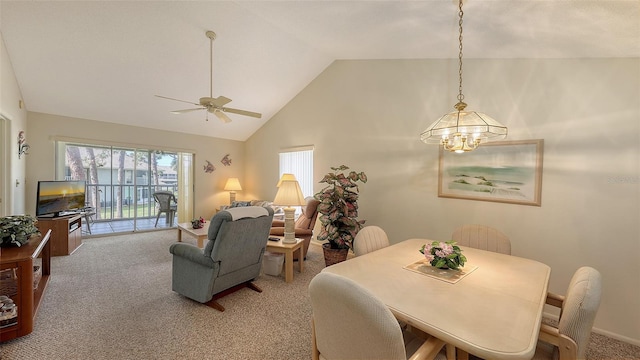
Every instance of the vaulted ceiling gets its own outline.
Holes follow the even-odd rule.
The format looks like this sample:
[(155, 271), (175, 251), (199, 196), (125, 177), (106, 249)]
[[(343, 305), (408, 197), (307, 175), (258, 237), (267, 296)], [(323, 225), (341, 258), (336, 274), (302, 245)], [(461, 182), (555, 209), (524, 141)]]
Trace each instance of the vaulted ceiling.
[[(245, 141), (336, 59), (402, 59), (457, 58), (458, 17), (456, 0), (398, 1), (15, 1), (1, 0), (0, 5), (0, 27), (27, 109), (31, 111)], [(640, 1), (466, 0), (464, 7), (464, 58), (555, 58), (640, 57)], [(189, 104), (153, 97), (157, 94), (197, 103), (199, 98), (209, 95), (209, 39), (204, 35), (207, 30), (216, 31), (213, 59), (213, 97), (222, 95), (234, 100), (226, 106), (262, 113), (261, 120), (228, 113), (233, 122), (225, 124), (210, 114), (208, 122), (204, 110), (175, 115), (168, 111), (195, 107)]]

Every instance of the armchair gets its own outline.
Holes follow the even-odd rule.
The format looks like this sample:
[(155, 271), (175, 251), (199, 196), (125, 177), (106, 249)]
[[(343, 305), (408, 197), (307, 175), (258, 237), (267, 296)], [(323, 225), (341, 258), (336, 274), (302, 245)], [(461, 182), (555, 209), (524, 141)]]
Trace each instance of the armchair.
[(273, 216), (273, 210), (269, 208), (250, 206), (230, 209), (218, 212), (211, 220), (208, 232), (208, 242), (203, 250), (193, 245), (180, 242), (172, 244), (169, 250), (173, 254), (172, 275), (172, 290), (201, 303), (204, 303), (220, 311), (224, 311), (224, 307), (215, 301), (219, 298), (242, 287), (247, 286), (256, 291), (261, 292), (251, 281), (259, 276), (263, 257)]
[[(308, 250), (313, 233), (313, 229), (315, 225), (318, 214), (317, 208), (320, 202), (313, 197), (306, 197), (306, 205), (302, 207), (302, 213), (295, 222), (294, 227), (295, 237), (304, 239), (303, 250), (303, 255), (305, 258)], [(273, 220), (270, 231), (270, 235), (279, 236), (284, 236), (284, 220)], [(294, 260), (298, 258), (297, 252), (294, 255)]]

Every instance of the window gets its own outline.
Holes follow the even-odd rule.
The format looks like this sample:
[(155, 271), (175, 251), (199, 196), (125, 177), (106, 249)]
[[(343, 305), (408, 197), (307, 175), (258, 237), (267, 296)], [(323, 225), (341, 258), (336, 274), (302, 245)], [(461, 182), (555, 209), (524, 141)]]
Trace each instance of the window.
[[(129, 231), (146, 230), (150, 223), (136, 220), (157, 218), (157, 210), (152, 196), (155, 191), (170, 191), (179, 196), (180, 211), (178, 215), (178, 222), (188, 221), (192, 215), (192, 180), (191, 153), (187, 153), (131, 147), (118, 147), (105, 144), (92, 144), (82, 141), (56, 140), (57, 154), (56, 159), (57, 179), (86, 181), (87, 191), (87, 205), (96, 208), (96, 221), (133, 220), (133, 222), (121, 222), (121, 231)], [(132, 227), (133, 229), (126, 228), (122, 223)]]
[(306, 197), (314, 195), (313, 182), (313, 146), (305, 146), (282, 150), (279, 154), (279, 178), (285, 173), (294, 174), (299, 183), (304, 196)]

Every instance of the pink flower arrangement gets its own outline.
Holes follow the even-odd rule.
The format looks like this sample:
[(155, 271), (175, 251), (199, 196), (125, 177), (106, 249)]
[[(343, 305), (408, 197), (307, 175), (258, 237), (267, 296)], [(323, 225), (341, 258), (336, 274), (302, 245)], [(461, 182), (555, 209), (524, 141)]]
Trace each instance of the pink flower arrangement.
[(430, 244), (424, 244), (419, 251), (424, 255), (426, 260), (434, 267), (445, 269), (452, 269), (456, 270), (460, 267), (463, 267), (467, 259), (462, 253), (462, 250), (457, 246), (455, 241), (440, 242), (435, 241)]

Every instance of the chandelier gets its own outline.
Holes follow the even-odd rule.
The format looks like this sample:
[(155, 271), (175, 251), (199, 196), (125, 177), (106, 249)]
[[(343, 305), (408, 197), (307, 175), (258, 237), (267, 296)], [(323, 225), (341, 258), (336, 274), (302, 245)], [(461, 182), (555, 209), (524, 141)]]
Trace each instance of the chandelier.
[(444, 150), (458, 153), (462, 153), (474, 150), (483, 142), (488, 141), (488, 139), (501, 139), (507, 136), (507, 127), (483, 113), (465, 110), (467, 105), (463, 102), (464, 98), (462, 90), (462, 80), (463, 70), (462, 66), (463, 46), (462, 39), (463, 30), (462, 26), (463, 22), (463, 9), (462, 11), (463, 0), (459, 0), (459, 92), (457, 97), (458, 101), (454, 106), (456, 110), (441, 117), (428, 127), (421, 135), (421, 140), (426, 143), (438, 143), (442, 145)]

